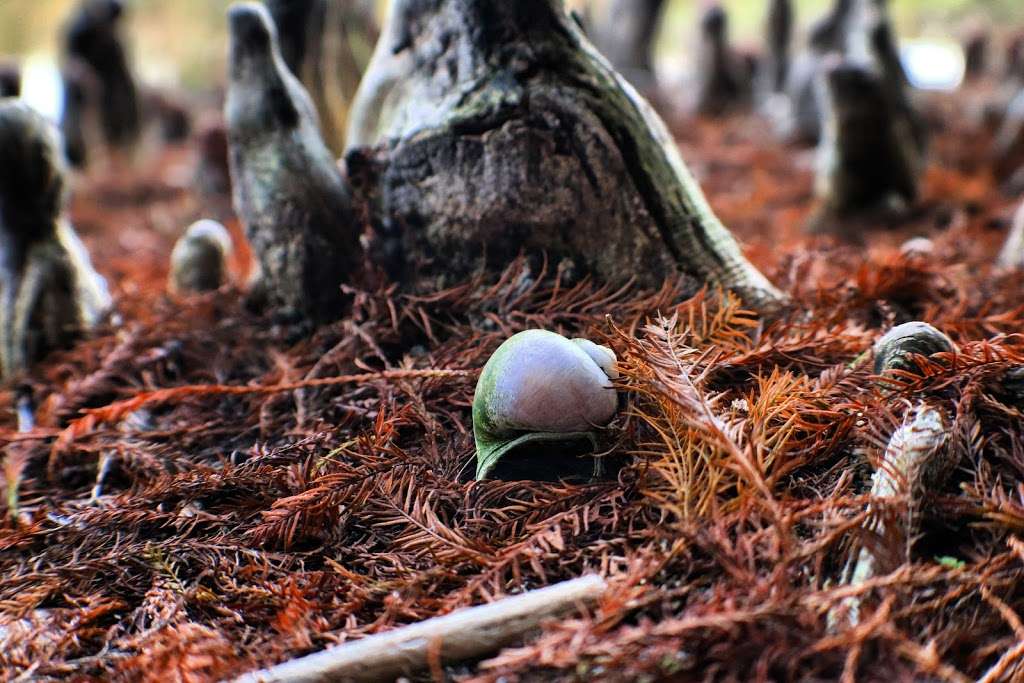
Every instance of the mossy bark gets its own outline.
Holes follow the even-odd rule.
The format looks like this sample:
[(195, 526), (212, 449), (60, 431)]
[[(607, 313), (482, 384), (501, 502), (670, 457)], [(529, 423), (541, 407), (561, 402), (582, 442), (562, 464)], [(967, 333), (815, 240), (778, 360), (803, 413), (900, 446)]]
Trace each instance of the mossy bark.
[(383, 35), (357, 97), (349, 132), (349, 176), (370, 200), (370, 213), (380, 235), (376, 249), (401, 278), (462, 276), (481, 267), (498, 267), (523, 252), (571, 262), (580, 270), (610, 283), (631, 278), (653, 287), (682, 271), (700, 282), (732, 288), (756, 306), (777, 304), (783, 297), (742, 255), (730, 232), (715, 217), (658, 115), (591, 45), (557, 0), (529, 0), (509, 4), (495, 0), (395, 0)]

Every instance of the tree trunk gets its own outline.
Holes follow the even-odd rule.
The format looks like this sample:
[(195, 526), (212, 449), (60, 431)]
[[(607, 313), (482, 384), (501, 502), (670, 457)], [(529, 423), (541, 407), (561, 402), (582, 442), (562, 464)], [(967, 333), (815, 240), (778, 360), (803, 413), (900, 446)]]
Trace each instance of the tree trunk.
[(349, 134), (349, 173), (368, 200), (370, 213), (379, 235), (374, 251), (378, 258), (387, 258), (394, 273), (407, 281), (433, 276), (435, 285), (486, 267), (499, 267), (522, 252), (570, 263), (601, 281), (618, 282), (632, 277), (645, 286), (658, 286), (681, 270), (701, 282), (734, 289), (753, 306), (772, 306), (784, 298), (742, 255), (734, 238), (713, 214), (663, 124), (650, 107), (598, 53), (566, 13), (560, 0), (527, 0), (511, 3), (494, 0), (394, 0), (386, 27), (355, 103)]

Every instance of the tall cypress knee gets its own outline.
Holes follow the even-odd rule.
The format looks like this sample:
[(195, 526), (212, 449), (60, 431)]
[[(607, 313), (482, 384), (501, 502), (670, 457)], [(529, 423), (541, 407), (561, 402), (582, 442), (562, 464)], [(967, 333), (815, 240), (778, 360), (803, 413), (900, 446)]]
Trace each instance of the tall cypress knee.
[(586, 39), (558, 0), (530, 0), (508, 3), (497, 0), (393, 0), (387, 25), (356, 100), (350, 131), (350, 175), (362, 175), (372, 197), (371, 213), (385, 246), (377, 251), (398, 257), (398, 273), (404, 278), (463, 276), (484, 267), (499, 267), (521, 252), (569, 260), (602, 282), (635, 278), (643, 285), (656, 286), (681, 270), (702, 281), (740, 292), (753, 306), (778, 303), (784, 297), (742, 255), (734, 238), (715, 216), (681, 158), (662, 121)]
[(21, 86), (22, 78), (20, 66), (16, 61), (10, 61), (0, 60), (0, 98), (7, 97), (18, 97), (21, 92)]
[(276, 31), (267, 9), (258, 3), (237, 3), (229, 9), (230, 35), (229, 82), (225, 114), (228, 128), (230, 169), (236, 210), (243, 221), (260, 269), (253, 284), (252, 298), (286, 317), (314, 322), (331, 320), (341, 315), (342, 295), (340, 288), (360, 266), (362, 258), (358, 232), (353, 221), (349, 194), (334, 160), (321, 138), (316, 112), (306, 92), (285, 65), (278, 46)]
[(278, 31), (280, 47), (286, 65), (305, 87), (317, 110), (325, 143), (336, 155), (340, 155), (345, 146), (344, 135), (350, 106), (377, 39), (378, 31), (371, 0), (264, 0)]
[(68, 346), (92, 328), (107, 311), (111, 303), (105, 280), (93, 268), (88, 253), (64, 215), (65, 181), (63, 158), (59, 148), (57, 130), (42, 116), (17, 99), (0, 100), (0, 379), (7, 379), (27, 370), (47, 352)]
[(912, 130), (896, 105), (889, 96), (883, 77), (867, 67), (850, 61), (838, 61), (827, 67), (823, 85), (827, 95), (827, 120), (819, 154), (819, 165), (816, 190), (820, 200), (819, 211), (812, 220), (812, 228), (829, 231), (843, 228), (844, 220), (877, 214), (898, 213), (917, 200), (921, 158)]
[[(98, 108), (100, 121), (106, 142), (111, 145), (126, 148), (134, 144), (139, 136), (141, 128), (140, 108), (137, 87), (120, 33), (124, 15), (124, 6), (122, 0), (81, 0), (65, 29), (63, 43), (65, 62), (76, 60), (87, 66), (97, 81), (99, 89), (97, 100), (92, 104)], [(66, 88), (73, 89), (76, 85), (70, 82)], [(75, 97), (72, 92), (67, 97)]]
[(794, 13), (791, 0), (771, 0), (765, 22), (766, 54), (762, 66), (760, 87), (763, 93), (779, 93), (785, 90), (790, 68), (790, 53), (794, 23)]
[(701, 24), (701, 37), (697, 76), (697, 111), (705, 115), (718, 116), (740, 108), (749, 101), (750, 84), (739, 57), (730, 48), (728, 38), (728, 16), (722, 7), (714, 5), (704, 14)]
[(808, 33), (808, 48), (798, 56), (791, 66), (787, 87), (792, 106), (790, 120), (780, 122), (783, 136), (792, 140), (809, 143), (817, 143), (821, 140), (824, 115), (824, 104), (819, 84), (823, 71), (823, 63), (828, 55), (835, 52), (845, 53), (847, 44), (847, 31), (851, 17), (856, 9), (855, 0), (834, 0), (828, 12), (813, 24)]

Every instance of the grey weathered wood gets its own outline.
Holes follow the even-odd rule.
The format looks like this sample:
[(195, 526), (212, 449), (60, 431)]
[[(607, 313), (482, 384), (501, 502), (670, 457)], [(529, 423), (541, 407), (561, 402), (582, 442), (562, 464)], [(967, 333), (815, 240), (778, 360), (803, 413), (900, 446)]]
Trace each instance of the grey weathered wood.
[(266, 669), (250, 673), (236, 679), (235, 683), (325, 683), (329, 681), (385, 681), (426, 668), (431, 651), (437, 652), (443, 661), (452, 662), (484, 656), (520, 639), (547, 619), (568, 613), (577, 607), (594, 603), (607, 588), (602, 577), (591, 575), (511, 597), (486, 605), (469, 608), (352, 642)]
[(370, 212), (379, 233), (374, 256), (392, 260), (390, 270), (407, 281), (431, 277), (442, 283), (486, 267), (501, 267), (521, 252), (567, 261), (601, 281), (616, 282), (634, 276), (642, 285), (655, 286), (682, 271), (703, 284), (720, 285), (740, 293), (751, 306), (773, 306), (784, 298), (743, 256), (732, 235), (715, 216), (658, 115), (592, 46), (558, 0), (527, 0), (511, 3), (494, 0), (393, 0), (386, 26), (356, 100), (349, 129), (348, 171), (370, 200)]

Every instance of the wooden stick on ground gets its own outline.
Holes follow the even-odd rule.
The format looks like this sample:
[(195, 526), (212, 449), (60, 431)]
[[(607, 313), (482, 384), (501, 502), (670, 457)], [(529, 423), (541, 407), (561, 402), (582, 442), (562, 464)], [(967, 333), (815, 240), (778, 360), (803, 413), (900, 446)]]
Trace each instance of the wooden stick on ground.
[(485, 655), (519, 639), (546, 619), (569, 612), (580, 605), (593, 603), (606, 590), (606, 582), (599, 576), (591, 575), (500, 600), (494, 603), (460, 610), (445, 616), (433, 618), (389, 632), (375, 635), (242, 676), (234, 683), (308, 683), (332, 681), (372, 681), (387, 680), (425, 668), (429, 651), (439, 651), (444, 661), (460, 661)]

